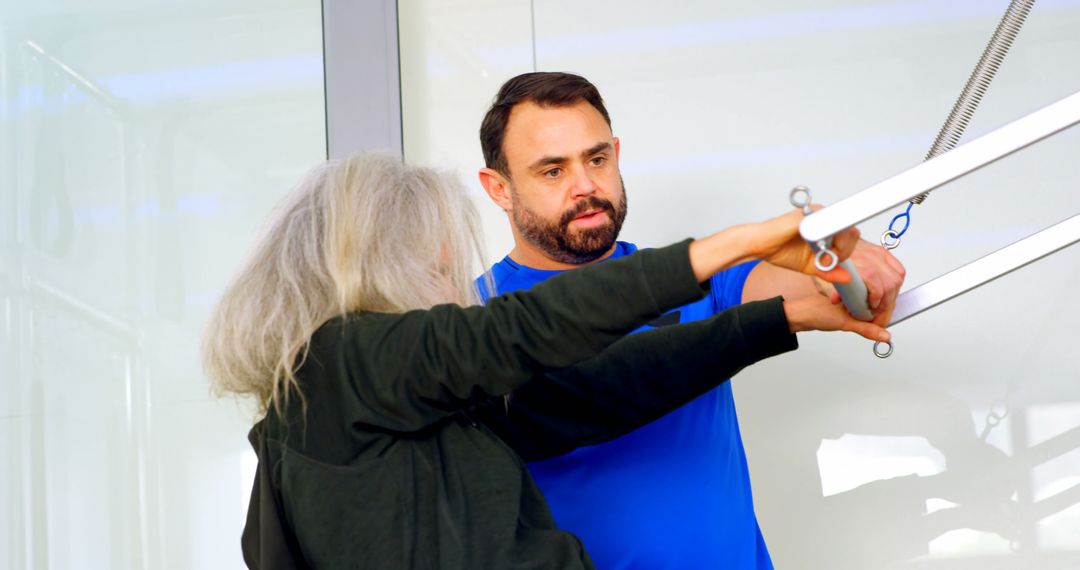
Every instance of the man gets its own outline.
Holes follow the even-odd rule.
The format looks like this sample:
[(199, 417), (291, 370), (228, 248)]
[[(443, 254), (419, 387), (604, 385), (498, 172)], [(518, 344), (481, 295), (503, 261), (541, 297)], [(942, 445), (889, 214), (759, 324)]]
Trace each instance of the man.
[[(674, 412), (613, 441), (579, 449), (561, 457), (530, 463), (530, 471), (545, 495), (558, 525), (580, 536), (598, 568), (772, 568), (754, 512), (749, 476), (729, 382), (725, 383)], [(620, 140), (612, 135), (610, 119), (597, 89), (583, 77), (561, 73), (527, 73), (505, 82), (483, 121), (480, 134), (486, 165), (479, 173), (481, 183), (493, 201), (507, 213), (516, 246), (507, 257), (492, 268), (496, 290), (501, 293), (529, 287), (561, 271), (633, 253), (637, 246), (616, 240), (627, 211), (626, 195), (619, 169)], [(656, 327), (702, 319), (741, 302), (783, 295), (789, 298), (825, 293), (838, 302), (836, 291), (827, 291), (806, 276), (763, 263), (746, 262), (712, 278), (710, 296), (671, 312), (650, 324)], [(884, 249), (862, 242), (852, 257), (867, 285), (876, 323), (887, 324), (904, 274), (903, 267)]]

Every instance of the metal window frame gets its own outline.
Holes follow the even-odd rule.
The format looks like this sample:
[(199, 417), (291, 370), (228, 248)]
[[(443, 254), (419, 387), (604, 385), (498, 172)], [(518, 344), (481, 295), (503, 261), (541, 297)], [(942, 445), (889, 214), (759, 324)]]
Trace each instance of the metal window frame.
[(398, 41), (398, 13), (396, 0), (322, 0), (327, 157), (336, 158), (357, 151), (377, 150), (390, 152), (399, 157), (403, 155), (399, 46)]

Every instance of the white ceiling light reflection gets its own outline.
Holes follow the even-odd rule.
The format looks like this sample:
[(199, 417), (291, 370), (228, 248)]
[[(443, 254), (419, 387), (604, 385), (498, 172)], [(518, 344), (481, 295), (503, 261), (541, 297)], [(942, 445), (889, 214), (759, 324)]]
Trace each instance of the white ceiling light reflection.
[(848, 491), (870, 482), (910, 475), (930, 476), (945, 472), (945, 457), (923, 437), (911, 437), (846, 434), (838, 439), (823, 439), (817, 453), (823, 498)]

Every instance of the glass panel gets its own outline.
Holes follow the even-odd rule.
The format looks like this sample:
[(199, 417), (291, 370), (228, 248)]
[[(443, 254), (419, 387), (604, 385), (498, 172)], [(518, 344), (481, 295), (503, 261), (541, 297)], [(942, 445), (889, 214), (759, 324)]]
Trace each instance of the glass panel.
[(246, 431), (251, 414), (231, 402), (213, 401), (199, 367), (198, 342), (207, 315), (272, 204), (310, 167), (325, 157), (320, 4), (290, 0), (228, 2), (109, 1), (6, 3), (2, 20), (0, 95), (3, 113), (0, 227), (0, 449), (5, 467), (0, 473), (0, 568), (241, 568), (239, 540), (251, 477)]

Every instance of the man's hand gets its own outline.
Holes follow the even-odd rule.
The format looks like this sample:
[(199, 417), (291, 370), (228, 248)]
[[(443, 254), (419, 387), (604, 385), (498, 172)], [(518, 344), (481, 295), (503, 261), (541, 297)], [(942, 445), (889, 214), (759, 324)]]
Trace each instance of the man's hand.
[[(895, 306), (896, 300), (907, 272), (902, 264), (885, 248), (860, 239), (850, 257), (866, 285), (868, 293), (868, 304), (874, 316), (873, 322), (883, 327), (889, 324)], [(816, 282), (823, 287), (833, 303), (837, 304), (841, 302), (839, 294), (830, 285)]]

